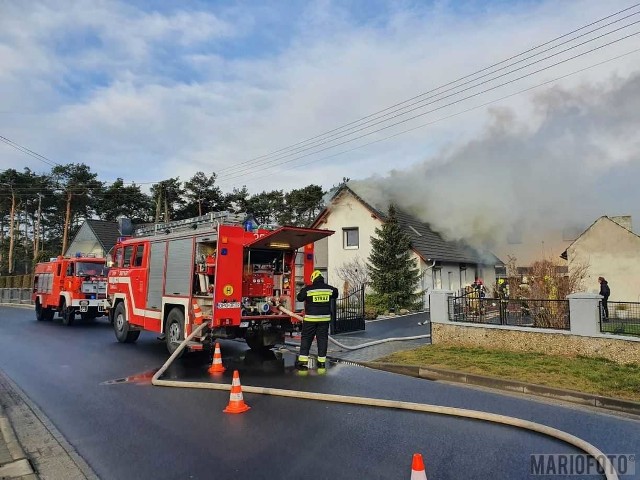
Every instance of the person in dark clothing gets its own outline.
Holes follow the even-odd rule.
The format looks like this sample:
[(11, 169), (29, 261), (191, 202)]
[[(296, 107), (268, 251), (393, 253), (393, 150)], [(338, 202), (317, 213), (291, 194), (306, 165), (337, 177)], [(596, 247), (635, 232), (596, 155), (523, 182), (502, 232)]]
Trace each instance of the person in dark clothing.
[(604, 277), (597, 277), (600, 284), (600, 290), (599, 294), (603, 297), (602, 302), (602, 312), (603, 320), (608, 321), (609, 317), (608, 304), (608, 299), (610, 295), (610, 289), (608, 283)]
[(308, 369), (309, 351), (314, 337), (316, 338), (318, 351), (318, 368), (325, 368), (328, 343), (329, 326), (331, 318), (331, 302), (338, 297), (338, 289), (326, 283), (320, 271), (316, 270), (311, 273), (311, 285), (303, 287), (297, 296), (297, 300), (305, 303), (305, 312), (301, 338), (300, 353), (296, 362), (296, 368), (303, 370)]

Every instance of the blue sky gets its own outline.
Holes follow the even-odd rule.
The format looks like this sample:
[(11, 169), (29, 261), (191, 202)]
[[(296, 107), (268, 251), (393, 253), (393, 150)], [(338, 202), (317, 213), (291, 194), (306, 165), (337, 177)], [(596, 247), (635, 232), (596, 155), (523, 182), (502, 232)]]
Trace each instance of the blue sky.
[[(328, 188), (347, 176), (358, 180), (400, 178), (407, 172), (424, 172), (424, 177), (413, 175), (418, 193), (432, 180), (439, 164), (452, 164), (475, 143), (501, 145), (486, 138), (500, 125), (519, 137), (532, 157), (549, 148), (540, 142), (556, 142), (560, 148), (576, 148), (567, 135), (548, 135), (536, 130), (553, 125), (579, 136), (573, 129), (583, 121), (553, 103), (571, 97), (576, 109), (592, 110), (602, 125), (620, 125), (602, 112), (615, 112), (599, 102), (618, 97), (609, 93), (634, 77), (640, 64), (637, 53), (614, 59), (640, 46), (637, 36), (552, 68), (551, 64), (590, 47), (586, 46), (502, 78), (506, 80), (531, 72), (529, 77), (466, 100), (462, 94), (418, 111), (422, 116), (386, 130), (312, 154), (313, 148), (285, 156), (261, 156), (338, 127), (495, 63), (630, 5), (624, 1), (575, 0), (499, 1), (393, 1), (371, 0), (335, 1), (160, 1), (54, 0), (23, 2), (17, 0), (0, 3), (0, 134), (57, 162), (85, 162), (107, 182), (118, 177), (144, 184), (179, 175), (184, 181), (198, 170), (218, 173), (223, 191), (246, 185), (252, 192), (299, 187), (314, 182)], [(625, 141), (622, 127), (598, 138), (585, 138), (582, 144), (596, 141), (604, 158), (587, 164), (577, 150), (565, 160), (574, 167), (606, 178), (611, 192), (621, 177), (612, 171), (637, 165), (636, 149)], [(0, 168), (29, 168), (44, 172), (50, 167), (0, 143)], [(461, 219), (478, 212), (464, 212), (469, 200), (499, 189), (488, 174), (457, 194)], [(509, 224), (550, 210), (548, 206), (536, 204), (504, 222)], [(531, 157), (512, 162), (513, 178), (530, 174)], [(541, 186), (536, 198), (560, 198), (543, 187), (550, 184), (541, 173), (531, 181)], [(501, 151), (482, 154), (486, 173), (500, 164)], [(593, 204), (598, 202), (590, 174), (575, 184), (576, 191), (594, 191)], [(606, 208), (623, 213), (632, 199), (625, 196)], [(587, 67), (585, 71), (520, 94), (515, 93)], [(639, 29), (637, 25), (592, 43), (598, 45)], [(549, 112), (563, 116), (565, 122), (544, 122)], [(582, 213), (586, 218), (599, 213), (594, 210)], [(517, 187), (509, 195), (517, 199)], [(633, 114), (626, 120), (635, 125)], [(569, 204), (564, 216), (571, 216)]]

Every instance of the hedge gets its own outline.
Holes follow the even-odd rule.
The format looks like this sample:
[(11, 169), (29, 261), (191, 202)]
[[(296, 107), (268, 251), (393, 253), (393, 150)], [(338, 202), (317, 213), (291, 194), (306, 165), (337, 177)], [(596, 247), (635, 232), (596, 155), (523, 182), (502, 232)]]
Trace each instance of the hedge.
[(33, 275), (29, 274), (26, 275), (0, 276), (0, 288), (24, 288), (29, 289), (32, 287), (33, 279)]

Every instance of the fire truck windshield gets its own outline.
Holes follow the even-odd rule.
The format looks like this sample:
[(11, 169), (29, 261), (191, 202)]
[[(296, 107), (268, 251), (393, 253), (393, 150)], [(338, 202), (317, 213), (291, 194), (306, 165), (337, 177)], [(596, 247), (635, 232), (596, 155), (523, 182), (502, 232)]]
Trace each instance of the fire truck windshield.
[(76, 262), (75, 267), (75, 276), (89, 276), (104, 275), (105, 266), (101, 264), (93, 262)]

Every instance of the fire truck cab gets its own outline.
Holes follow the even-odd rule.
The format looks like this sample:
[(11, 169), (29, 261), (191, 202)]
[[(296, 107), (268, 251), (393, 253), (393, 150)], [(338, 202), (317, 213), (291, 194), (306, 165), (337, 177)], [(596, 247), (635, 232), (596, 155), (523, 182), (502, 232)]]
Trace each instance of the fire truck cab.
[(157, 332), (165, 340), (170, 354), (197, 325), (208, 322), (209, 326), (187, 346), (190, 351), (210, 348), (215, 338), (244, 338), (251, 349), (269, 348), (284, 341), (285, 332), (290, 331), (297, 321), (281, 311), (279, 306), (296, 311), (296, 291), (307, 283), (314, 267), (313, 242), (335, 233), (331, 231), (287, 226), (271, 230), (247, 228), (237, 221), (231, 223), (227, 216), (208, 223), (193, 223), (191, 228), (185, 220), (182, 231), (173, 231), (169, 228), (155, 229), (155, 235), (122, 240), (114, 247), (113, 264), (108, 279), (108, 300), (116, 337), (121, 342), (135, 342), (142, 330)]
[(35, 268), (32, 295), (35, 307), (37, 321), (52, 320), (57, 311), (64, 325), (71, 325), (74, 321), (76, 313), (80, 313), (83, 320), (91, 320), (105, 314), (106, 284), (106, 259), (93, 256), (85, 256), (79, 254), (74, 257), (62, 257), (53, 258), (48, 262), (38, 263)]

